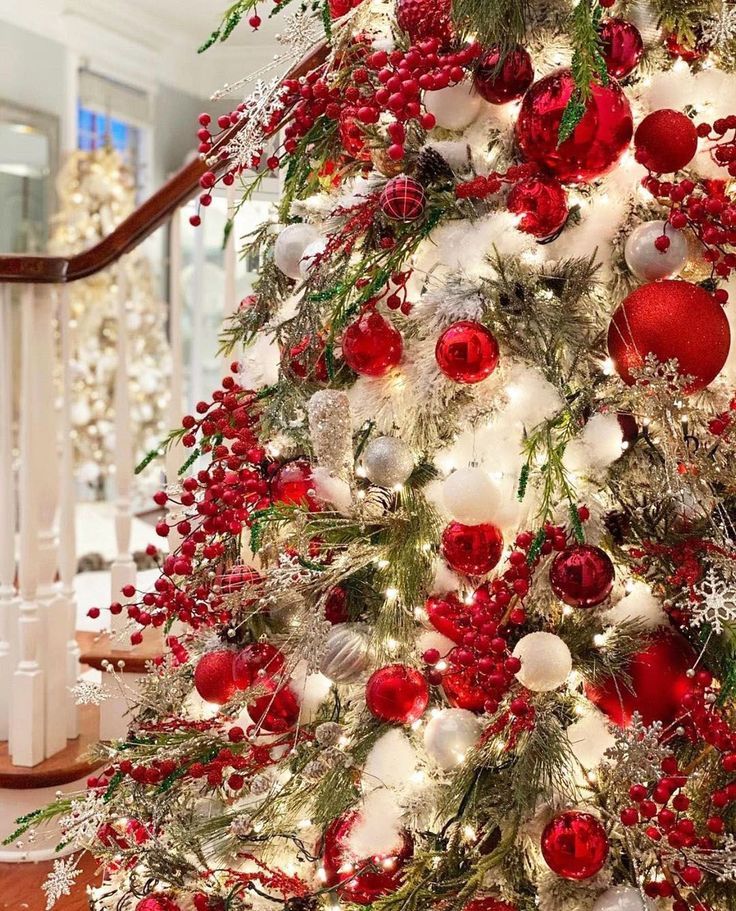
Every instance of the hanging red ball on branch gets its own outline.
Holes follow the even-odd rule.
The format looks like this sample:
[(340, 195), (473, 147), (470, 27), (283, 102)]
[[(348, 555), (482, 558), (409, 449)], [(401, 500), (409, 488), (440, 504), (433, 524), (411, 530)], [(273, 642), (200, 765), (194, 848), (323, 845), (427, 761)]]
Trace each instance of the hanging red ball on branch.
[(380, 201), (381, 210), (386, 217), (396, 221), (409, 222), (418, 219), (424, 212), (426, 205), (426, 195), (423, 185), (415, 179), (404, 175), (400, 175), (388, 180), (381, 194)]
[(564, 183), (584, 183), (606, 174), (617, 162), (629, 144), (633, 131), (633, 120), (628, 100), (618, 84), (611, 80), (607, 86), (595, 84), (591, 87), (591, 96), (586, 103), (585, 112), (570, 136), (560, 144), (559, 133), (563, 115), (575, 87), (573, 75), (569, 69), (561, 69), (536, 82), (525, 95), (516, 125), (516, 138), (523, 157), (548, 171)]
[(300, 712), (300, 705), (296, 693), (287, 685), (280, 685), (271, 678), (267, 676), (258, 681), (258, 686), (267, 689), (266, 693), (247, 705), (247, 712), (251, 719), (261, 732), (278, 734), (285, 733), (293, 729), (299, 720)]
[(273, 501), (286, 505), (306, 506), (312, 509), (316, 509), (318, 504), (314, 498), (314, 485), (310, 463), (305, 459), (296, 459), (282, 464), (271, 479), (271, 496)]
[(441, 371), (451, 379), (459, 383), (472, 384), (480, 382), (492, 374), (498, 364), (499, 356), (498, 343), (489, 329), (480, 323), (470, 320), (463, 320), (452, 324), (443, 332), (438, 340), (435, 351), (436, 360)]
[(383, 316), (370, 306), (351, 324), (344, 331), (341, 344), (343, 357), (348, 366), (358, 374), (375, 377), (384, 375), (392, 368), (399, 364), (403, 350), (403, 342), (401, 334)]
[(503, 104), (521, 98), (533, 82), (534, 70), (530, 54), (525, 48), (517, 44), (505, 53), (500, 46), (494, 45), (482, 57), (474, 75), (474, 85), (479, 94), (487, 101), (494, 104)]
[(550, 569), (550, 584), (557, 597), (570, 606), (582, 608), (590, 608), (601, 604), (610, 594), (613, 585), (615, 573), (613, 564), (607, 553), (600, 548), (592, 545), (577, 544), (567, 548), (556, 556)]
[(248, 645), (236, 654), (233, 664), (233, 678), (238, 689), (248, 689), (267, 676), (272, 678), (283, 670), (285, 659), (279, 649), (267, 642), (256, 642)]
[(196, 665), (194, 673), (194, 686), (201, 698), (207, 702), (219, 705), (226, 703), (234, 694), (236, 687), (233, 675), (234, 653), (227, 649), (220, 649), (203, 654)]
[(415, 669), (400, 663), (383, 667), (375, 671), (367, 681), (365, 694), (366, 704), (370, 712), (379, 720), (388, 723), (409, 725), (418, 720), (426, 709), (429, 699), (429, 688), (424, 675)]
[(544, 829), (541, 840), (541, 850), (545, 861), (553, 872), (563, 878), (573, 880), (584, 880), (596, 875), (603, 868), (609, 853), (609, 843), (604, 827), (598, 819), (590, 814), (577, 811), (566, 811), (554, 817)]
[(694, 378), (685, 388), (686, 393), (698, 392), (714, 380), (725, 364), (730, 348), (730, 327), (722, 307), (704, 288), (685, 281), (663, 280), (641, 286), (633, 291), (614, 312), (608, 331), (608, 350), (620, 377), (630, 386), (636, 381), (631, 371), (641, 369), (648, 354), (654, 355), (660, 363), (676, 358), (680, 374)]
[(442, 676), (442, 689), (450, 706), (470, 711), (476, 714), (481, 714), (485, 709), (489, 696), (487, 690), (478, 683), (476, 670), (469, 668), (456, 668), (445, 672)]
[(452, 0), (396, 0), (395, 12), (397, 24), (409, 36), (411, 43), (415, 44), (424, 39), (436, 38), (443, 46), (452, 41), (454, 34), (451, 15), (452, 9)]
[(507, 200), (507, 206), (510, 212), (521, 216), (518, 227), (522, 231), (540, 239), (549, 238), (563, 227), (567, 219), (569, 211), (565, 189), (555, 178), (543, 176), (534, 176), (520, 180), (512, 189)]
[(329, 0), (328, 5), (331, 18), (335, 19), (346, 15), (351, 9), (355, 8), (361, 4), (364, 0)]
[(641, 34), (634, 24), (626, 20), (618, 18), (606, 18), (601, 25), (599, 34), (604, 59), (609, 76), (618, 79), (622, 79), (633, 71), (641, 60), (644, 50), (644, 46)]
[(652, 172), (659, 173), (672, 173), (684, 168), (692, 159), (697, 152), (698, 138), (695, 124), (686, 114), (670, 109), (659, 109), (649, 114), (638, 126), (634, 135), (635, 156), (637, 161)]
[(499, 562), (503, 549), (503, 538), (498, 528), (489, 522), (475, 525), (464, 525), (458, 522), (451, 522), (445, 529), (442, 536), (442, 553), (449, 566), (458, 572), (468, 575), (484, 575), (492, 570)]

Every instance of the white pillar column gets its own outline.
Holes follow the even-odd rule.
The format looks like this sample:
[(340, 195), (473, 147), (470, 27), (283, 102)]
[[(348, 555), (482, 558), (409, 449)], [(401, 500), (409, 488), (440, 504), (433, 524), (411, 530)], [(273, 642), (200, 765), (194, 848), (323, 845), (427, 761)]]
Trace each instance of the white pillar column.
[[(230, 317), (237, 307), (236, 292), (236, 271), (237, 265), (236, 232), (233, 224), (228, 236), (224, 251), (224, 319)], [(227, 210), (228, 218), (234, 218), (236, 210), (235, 185), (227, 187)]]

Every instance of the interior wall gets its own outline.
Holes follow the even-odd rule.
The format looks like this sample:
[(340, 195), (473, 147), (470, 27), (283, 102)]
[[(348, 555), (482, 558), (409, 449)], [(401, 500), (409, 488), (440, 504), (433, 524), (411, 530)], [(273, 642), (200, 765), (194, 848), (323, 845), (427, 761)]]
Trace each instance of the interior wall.
[(5, 100), (18, 105), (32, 108), (63, 117), (65, 112), (70, 89), (68, 82), (67, 49), (61, 44), (0, 20), (0, 96)]

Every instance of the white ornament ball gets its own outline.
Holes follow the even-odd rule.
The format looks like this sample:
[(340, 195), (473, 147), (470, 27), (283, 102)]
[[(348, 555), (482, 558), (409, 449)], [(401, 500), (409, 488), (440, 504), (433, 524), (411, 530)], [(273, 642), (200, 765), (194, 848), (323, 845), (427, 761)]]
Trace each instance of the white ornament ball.
[(367, 667), (368, 657), (368, 644), (366, 636), (359, 630), (348, 624), (336, 624), (328, 635), (320, 664), (320, 672), (332, 681), (338, 683), (345, 683), (353, 681), (360, 676)]
[(573, 755), (586, 770), (593, 770), (599, 765), (607, 749), (615, 744), (615, 740), (602, 713), (595, 710), (591, 710), (569, 726), (566, 731)]
[[(689, 251), (687, 239), (682, 233), (661, 221), (644, 222), (634, 229), (626, 240), (624, 255), (628, 267), (636, 278), (645, 283), (671, 277), (678, 274), (688, 261)], [(669, 247), (664, 253), (656, 249), (655, 242), (664, 232), (670, 241)]]
[(315, 263), (316, 258), (320, 256), (326, 248), (328, 241), (324, 238), (320, 237), (308, 245), (303, 254), (299, 264), (300, 274), (301, 278), (307, 278)]
[(415, 466), (414, 456), (409, 446), (400, 439), (392, 436), (381, 436), (371, 441), (365, 448), (362, 459), (362, 464), (368, 479), (375, 485), (390, 488), (403, 484), (410, 476)]
[(305, 223), (298, 223), (286, 226), (277, 237), (274, 248), (274, 260), (277, 267), (287, 276), (293, 279), (301, 279), (300, 265), (306, 250), (314, 243), (320, 239), (320, 234), (313, 226)]
[(424, 748), (429, 757), (443, 769), (450, 770), (462, 762), (468, 750), (475, 745), (482, 731), (482, 725), (473, 713), (465, 709), (449, 708), (432, 715), (424, 730)]
[(648, 900), (643, 899), (638, 889), (632, 886), (614, 886), (602, 894), (596, 901), (591, 911), (653, 911), (655, 906)]
[(447, 477), (442, 485), (442, 496), (445, 507), (455, 520), (466, 525), (474, 525), (495, 521), (500, 505), (500, 491), (484, 469), (479, 467), (471, 467), (457, 470)]
[(466, 128), (476, 119), (480, 111), (483, 101), (479, 94), (474, 90), (472, 80), (465, 81), (436, 91), (427, 91), (424, 95), (424, 104), (427, 111), (435, 116), (437, 126), (445, 129), (458, 131)]
[(534, 692), (545, 692), (554, 690), (564, 684), (572, 669), (572, 659), (570, 651), (565, 642), (557, 635), (541, 631), (526, 635), (518, 642), (513, 651), (513, 655), (521, 661), (521, 667), (515, 676), (523, 686)]

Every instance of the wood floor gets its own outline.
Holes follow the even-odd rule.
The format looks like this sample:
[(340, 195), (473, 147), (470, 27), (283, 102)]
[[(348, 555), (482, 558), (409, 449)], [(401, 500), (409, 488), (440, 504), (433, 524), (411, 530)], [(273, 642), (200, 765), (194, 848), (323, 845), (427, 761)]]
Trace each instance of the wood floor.
[[(0, 864), (0, 911), (45, 911), (45, 895), (41, 888), (53, 864), (49, 862), (36, 864)], [(53, 911), (89, 911), (86, 896), (86, 884), (95, 884), (95, 861), (87, 856), (82, 863), (83, 873), (77, 880), (76, 887), (71, 896), (62, 898), (54, 905)]]

